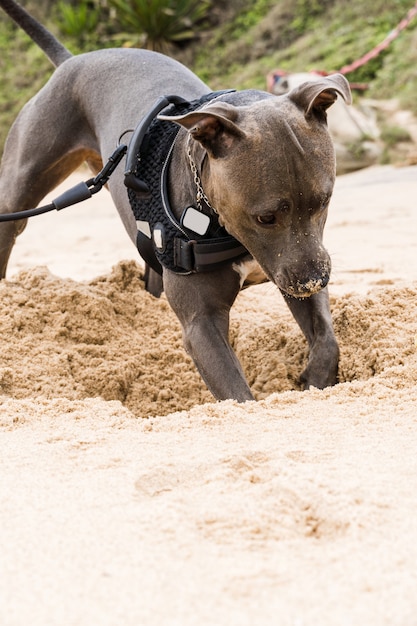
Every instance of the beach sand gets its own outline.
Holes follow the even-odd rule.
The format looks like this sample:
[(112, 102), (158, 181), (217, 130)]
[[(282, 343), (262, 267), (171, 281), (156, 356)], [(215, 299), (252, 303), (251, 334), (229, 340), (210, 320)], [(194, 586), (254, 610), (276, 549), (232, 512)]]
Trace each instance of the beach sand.
[[(334, 323), (341, 350), (340, 384), (325, 390), (300, 391), (297, 379), (306, 361), (306, 343), (276, 288), (268, 283), (240, 293), (231, 317), (231, 339), (256, 397), (255, 403), (214, 402), (182, 347), (180, 327), (165, 298), (155, 299), (144, 291), (140, 258), (124, 231), (106, 190), (79, 206), (33, 218), (15, 246), (7, 279), (1, 283), (0, 441), (2, 447), (0, 481), (0, 625), (5, 626), (357, 626), (414, 626), (417, 616), (417, 167), (378, 166), (337, 178), (324, 240), (334, 262), (330, 290)], [(85, 172), (78, 172), (62, 188), (90, 176)]]

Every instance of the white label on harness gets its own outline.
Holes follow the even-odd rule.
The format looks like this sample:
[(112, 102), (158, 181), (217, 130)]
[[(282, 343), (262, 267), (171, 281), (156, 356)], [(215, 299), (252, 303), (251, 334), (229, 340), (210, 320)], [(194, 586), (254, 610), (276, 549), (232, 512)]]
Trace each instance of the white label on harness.
[(147, 221), (137, 220), (136, 222), (138, 230), (142, 233), (149, 238), (151, 238), (151, 232), (149, 224)]
[(158, 249), (159, 250), (163, 250), (164, 246), (163, 234), (161, 229), (159, 228), (155, 228), (153, 232), (153, 237), (155, 245)]
[(193, 207), (188, 207), (184, 212), (182, 216), (181, 222), (184, 227), (200, 235), (205, 235), (210, 225), (210, 217), (203, 213), (197, 210)]

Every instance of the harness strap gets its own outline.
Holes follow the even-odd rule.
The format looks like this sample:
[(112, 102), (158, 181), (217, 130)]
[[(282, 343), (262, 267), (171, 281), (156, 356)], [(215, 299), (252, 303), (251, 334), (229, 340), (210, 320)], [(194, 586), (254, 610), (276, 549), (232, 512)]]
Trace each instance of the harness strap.
[(226, 262), (232, 260), (237, 260), (248, 254), (247, 249), (234, 238), (231, 236), (217, 239), (201, 240), (185, 240), (181, 238), (175, 238), (174, 245), (174, 256), (175, 264), (187, 271), (192, 272), (199, 272), (212, 271), (219, 268)]

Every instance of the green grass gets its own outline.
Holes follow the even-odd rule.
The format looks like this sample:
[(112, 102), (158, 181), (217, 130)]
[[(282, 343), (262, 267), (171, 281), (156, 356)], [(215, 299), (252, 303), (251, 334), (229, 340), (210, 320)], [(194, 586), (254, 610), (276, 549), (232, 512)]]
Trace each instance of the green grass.
[[(292, 72), (313, 70), (336, 71), (362, 56), (382, 41), (407, 13), (412, 4), (410, 0), (256, 0), (234, 0), (227, 4), (227, 18), (211, 22), (210, 30), (206, 30), (194, 45), (176, 49), (178, 58), (185, 60), (213, 89), (227, 87), (265, 89), (267, 73), (277, 67)], [(7, 129), (21, 107), (46, 81), (53, 69), (40, 50), (18, 29), (2, 16), (0, 23), (0, 146), (3, 142)], [(367, 83), (369, 87), (366, 96), (378, 99), (397, 98), (403, 107), (417, 112), (417, 17), (384, 52), (361, 68), (346, 76), (350, 81)], [(112, 32), (112, 25), (103, 17), (96, 32), (85, 38), (74, 26), (74, 36), (59, 34), (65, 44), (75, 52), (117, 44), (122, 40), (122, 33)], [(44, 8), (45, 22), (54, 33), (59, 33), (57, 13), (50, 15)], [(42, 1), (28, 4), (42, 20)], [(218, 16), (219, 5), (213, 2), (217, 11), (212, 14)]]
[(3, 21), (0, 24), (0, 146), (4, 143), (7, 131), (12, 121), (25, 102), (37, 92), (47, 80), (53, 69), (41, 50), (32, 44), (25, 34)]
[[(238, 43), (232, 41), (216, 46), (209, 59), (201, 52), (196, 59), (195, 68), (207, 81), (216, 86), (227, 82), (241, 88), (251, 86), (260, 87), (265, 85), (265, 74), (276, 67), (295, 72), (312, 70), (335, 71), (361, 57), (381, 42), (407, 13), (410, 7), (410, 0), (397, 0), (368, 2), (335, 0), (326, 2), (317, 0), (292, 2), (281, 0), (269, 15), (243, 34)], [(385, 51), (362, 67), (347, 76), (350, 81), (369, 83), (369, 96), (384, 98), (396, 97), (417, 112), (417, 99), (412, 95), (417, 93), (417, 17), (410, 24)], [(267, 42), (263, 44), (260, 38), (267, 30), (268, 21), (272, 31)]]

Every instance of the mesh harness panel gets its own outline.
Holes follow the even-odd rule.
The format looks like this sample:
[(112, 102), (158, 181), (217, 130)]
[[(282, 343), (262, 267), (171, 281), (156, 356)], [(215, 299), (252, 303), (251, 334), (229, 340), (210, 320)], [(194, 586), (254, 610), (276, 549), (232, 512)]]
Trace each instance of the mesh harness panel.
[(157, 101), (156, 105), (136, 129), (129, 146), (127, 161), (134, 164), (125, 174), (125, 183), (128, 189), (129, 201), (138, 226), (137, 241), (138, 251), (147, 264), (161, 275), (163, 266), (177, 273), (185, 274), (215, 270), (227, 263), (248, 255), (246, 248), (219, 225), (217, 216), (207, 207), (207, 213), (210, 217), (210, 227), (203, 237), (179, 223), (171, 210), (167, 190), (167, 172), (175, 139), (179, 131), (179, 126), (171, 122), (157, 119), (156, 115), (163, 110), (164, 115), (182, 115), (196, 110), (204, 104), (226, 92), (211, 92), (196, 100), (188, 102), (176, 96), (165, 96)]

